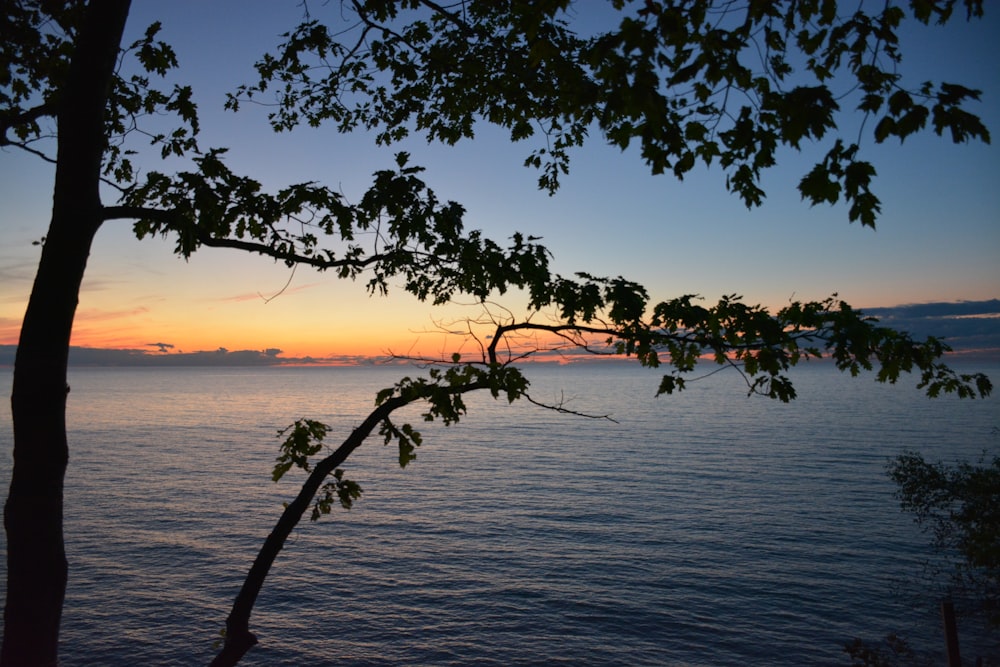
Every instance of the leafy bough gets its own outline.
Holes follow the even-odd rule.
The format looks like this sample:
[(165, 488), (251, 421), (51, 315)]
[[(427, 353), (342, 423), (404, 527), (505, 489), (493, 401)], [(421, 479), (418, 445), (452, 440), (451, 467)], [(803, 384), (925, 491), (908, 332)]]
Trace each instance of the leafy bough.
[[(104, 222), (129, 219), (137, 236), (166, 235), (185, 258), (202, 246), (236, 249), (353, 278), (369, 271), (369, 289), (380, 293), (394, 279), (419, 298), (438, 303), (469, 295), (481, 301), (517, 287), (530, 293), (532, 308), (558, 307), (561, 320), (547, 334), (588, 349), (632, 354), (651, 367), (668, 358), (676, 370), (661, 382), (661, 394), (683, 389), (683, 378), (703, 352), (744, 372), (750, 391), (788, 400), (795, 395), (782, 370), (816, 351), (829, 350), (844, 371), (876, 366), (884, 382), (914, 368), (928, 392), (984, 393), (985, 381), (962, 378), (936, 364), (944, 348), (934, 341), (922, 346), (861, 323), (841, 307), (810, 306), (819, 322), (802, 315), (773, 323), (766, 314), (731, 301), (706, 313), (690, 301), (651, 309), (658, 321), (644, 320), (645, 297), (628, 281), (550, 280), (547, 250), (518, 234), (504, 247), (462, 227), (462, 206), (437, 200), (402, 153), (355, 205), (322, 183), (297, 183), (268, 194), (259, 180), (237, 174), (225, 164), (225, 149), (202, 147), (195, 89), (161, 80), (179, 64), (172, 48), (158, 39), (158, 22), (123, 48), (130, 0), (51, 2), (11, 0), (0, 15), (0, 146), (15, 149), (56, 165), (51, 217), (19, 340), (11, 399), (15, 460), (5, 512), (7, 571), (3, 665), (55, 664), (67, 575), (61, 491), (64, 481), (69, 452), (65, 421), (68, 345), (92, 242)], [(701, 162), (722, 172), (726, 187), (749, 206), (761, 205), (763, 172), (776, 166), (784, 150), (819, 152), (797, 189), (809, 204), (846, 202), (850, 220), (873, 226), (881, 204), (872, 190), (876, 168), (864, 158), (863, 133), (877, 144), (930, 130), (955, 142), (991, 139), (987, 127), (967, 109), (981, 92), (949, 82), (909, 85), (926, 79), (919, 71), (903, 78), (899, 39), (903, 21), (946, 23), (959, 2), (868, 3), (842, 14), (837, 2), (711, 1), (689, 3), (610, 0), (611, 21), (591, 21), (567, 0), (538, 3), (440, 3), (429, 0), (346, 0), (327, 7), (327, 24), (305, 17), (276, 50), (257, 61), (257, 78), (227, 98), (231, 110), (251, 101), (269, 106), (274, 129), (331, 124), (340, 132), (371, 131), (377, 143), (394, 144), (412, 133), (446, 145), (471, 138), (483, 123), (508, 131), (511, 141), (534, 141), (524, 163), (540, 170), (539, 187), (554, 193), (574, 151), (598, 136), (622, 149), (634, 147), (651, 172), (684, 177)], [(389, 407), (392, 397), (431, 401), (438, 390), (463, 395), (441, 375), (399, 389), (375, 408)], [(487, 356), (479, 367), (489, 388), (503, 389), (502, 366)], [(314, 447), (321, 428), (305, 421), (289, 433)], [(510, 337), (544, 332), (528, 321), (504, 324)], [(962, 0), (968, 17), (983, 15), (983, 0)], [(389, 429), (390, 440), (419, 444), (410, 431)], [(329, 499), (351, 498), (353, 486), (335, 483)], [(107, 206), (102, 184), (118, 192), (117, 205)], [(164, 159), (164, 173), (151, 168), (147, 158)]]
[(361, 486), (345, 477), (342, 465), (376, 430), (386, 444), (396, 443), (400, 467), (412, 461), (423, 437), (410, 423), (395, 423), (393, 413), (414, 403), (424, 403), (423, 421), (456, 424), (467, 411), (464, 395), (482, 390), (511, 403), (520, 399), (554, 410), (595, 418), (531, 398), (529, 380), (518, 365), (543, 352), (571, 352), (604, 356), (633, 356), (646, 368), (670, 367), (659, 383), (657, 395), (683, 391), (689, 374), (703, 361), (734, 369), (746, 381), (748, 392), (787, 402), (797, 395), (786, 372), (803, 360), (831, 357), (837, 369), (856, 375), (874, 369), (876, 381), (895, 383), (903, 373), (920, 372), (919, 386), (930, 396), (953, 392), (964, 398), (988, 397), (993, 385), (984, 374), (958, 374), (940, 360), (949, 347), (941, 340), (914, 341), (908, 334), (885, 328), (833, 297), (819, 302), (792, 303), (773, 314), (762, 306), (748, 306), (735, 296), (724, 297), (713, 307), (700, 306), (692, 295), (649, 306), (646, 291), (635, 283), (580, 274), (578, 280), (554, 279), (548, 293), (538, 295), (534, 306), (555, 306), (558, 319), (545, 323), (534, 321), (541, 313), (537, 309), (521, 320), (508, 314), (498, 318), (484, 305), (484, 318), (470, 321), (465, 337), (480, 349), (477, 355), (466, 360), (457, 351), (448, 359), (409, 358), (428, 370), (423, 377), (406, 377), (376, 394), (374, 410), (334, 449), (327, 448), (328, 424), (303, 418), (278, 433), (283, 439), (272, 476), (276, 482), (295, 467), (308, 474), (297, 496), (288, 504), (256, 557), (227, 619), (224, 644), (212, 666), (235, 665), (258, 640), (249, 628), (250, 615), (265, 578), (288, 537), (308, 510), (314, 522), (338, 504), (349, 509), (362, 494)]

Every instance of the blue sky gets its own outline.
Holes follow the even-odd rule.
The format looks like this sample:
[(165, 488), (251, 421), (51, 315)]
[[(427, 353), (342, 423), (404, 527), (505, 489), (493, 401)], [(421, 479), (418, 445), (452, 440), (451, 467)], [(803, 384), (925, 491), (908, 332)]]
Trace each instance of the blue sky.
[[(571, 173), (555, 198), (536, 190), (537, 173), (520, 165), (534, 146), (510, 143), (504, 133), (483, 125), (476, 139), (453, 147), (430, 146), (418, 138), (390, 148), (377, 148), (364, 133), (342, 136), (328, 128), (273, 135), (260, 108), (234, 114), (222, 110), (224, 93), (252, 79), (252, 62), (300, 17), (297, 3), (257, 0), (204, 2), (136, 0), (129, 26), (133, 39), (152, 20), (160, 20), (182, 63), (177, 79), (192, 83), (202, 116), (202, 146), (229, 146), (229, 164), (274, 188), (301, 180), (318, 180), (359, 197), (374, 170), (391, 167), (394, 151), (408, 150), (439, 197), (459, 201), (468, 209), (467, 224), (500, 241), (516, 230), (544, 237), (560, 272), (586, 271), (600, 275), (623, 275), (646, 285), (657, 299), (695, 292), (711, 299), (734, 291), (752, 302), (778, 307), (790, 299), (820, 299), (835, 292), (858, 308), (1000, 297), (1000, 154), (996, 145), (955, 145), (930, 133), (877, 147), (868, 139), (862, 149), (879, 171), (875, 187), (884, 204), (877, 231), (848, 224), (845, 207), (810, 207), (799, 199), (794, 185), (821, 153), (813, 146), (802, 155), (787, 151), (763, 182), (769, 196), (761, 208), (750, 211), (725, 190), (722, 172), (698, 168), (681, 183), (668, 176), (651, 177), (636, 153), (607, 147), (598, 136), (575, 154)], [(75, 344), (128, 348), (157, 339), (187, 350), (281, 348), (295, 354), (320, 356), (395, 349), (402, 345), (440, 345), (420, 332), (460, 311), (431, 309), (398, 290), (388, 299), (368, 298), (362, 285), (301, 269), (294, 273), (265, 259), (205, 248), (186, 264), (172, 255), (169, 241), (136, 241), (125, 222), (109, 223), (98, 236), (82, 293)], [(14, 343), (39, 251), (30, 242), (44, 235), (50, 203), (51, 170), (32, 157), (6, 150), (0, 160), (0, 343)], [(904, 33), (904, 73), (913, 71), (910, 81), (944, 78), (984, 90), (983, 102), (973, 107), (995, 134), (1000, 133), (1000, 63), (994, 36), (1000, 33), (1000, 17), (995, 14), (968, 26), (961, 19), (943, 29), (917, 27)], [(586, 19), (599, 2), (580, 0), (575, 10)], [(339, 3), (313, 4), (314, 15), (339, 11)], [(271, 302), (264, 300), (292, 279), (288, 291)], [(521, 304), (515, 294), (503, 303)]]

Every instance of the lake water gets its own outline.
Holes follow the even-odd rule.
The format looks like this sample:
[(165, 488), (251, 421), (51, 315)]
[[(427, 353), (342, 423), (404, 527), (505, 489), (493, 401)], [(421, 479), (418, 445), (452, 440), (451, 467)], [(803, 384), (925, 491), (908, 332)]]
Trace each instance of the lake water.
[[(530, 366), (533, 396), (580, 411), (610, 413), (619, 423), (586, 419), (471, 395), (467, 419), (451, 427), (420, 423), (419, 407), (406, 413), (426, 437), (415, 462), (400, 471), (394, 449), (371, 439), (344, 466), (366, 492), (355, 508), (299, 525), (268, 578), (250, 625), (262, 642), (244, 658), (245, 665), (849, 665), (843, 646), (856, 636), (875, 640), (895, 630), (922, 649), (943, 647), (935, 598), (918, 583), (926, 539), (900, 511), (884, 468), (889, 458), (906, 449), (918, 449), (931, 459), (976, 459), (984, 446), (996, 449), (1000, 412), (996, 400), (926, 399), (909, 384), (894, 387), (839, 375), (830, 366), (814, 365), (795, 372), (800, 398), (788, 405), (746, 396), (739, 376), (724, 372), (693, 384), (679, 396), (653, 398), (658, 377), (651, 371), (615, 365)], [(246, 569), (301, 477), (291, 472), (277, 485), (269, 480), (281, 428), (300, 416), (328, 421), (344, 436), (370, 408), (376, 390), (417, 369), (361, 368), (72, 369), (69, 413), (71, 456), (66, 493), (66, 535), (70, 572), (61, 646), (63, 666), (206, 664)], [(0, 449), (10, 449), (10, 413), (5, 408), (0, 425)], [(0, 389), (9, 397), (11, 369), (0, 369)], [(3, 455), (0, 480), (6, 493), (10, 456)], [(997, 365), (978, 367), (1000, 381)], [(977, 650), (962, 636), (966, 656)]]

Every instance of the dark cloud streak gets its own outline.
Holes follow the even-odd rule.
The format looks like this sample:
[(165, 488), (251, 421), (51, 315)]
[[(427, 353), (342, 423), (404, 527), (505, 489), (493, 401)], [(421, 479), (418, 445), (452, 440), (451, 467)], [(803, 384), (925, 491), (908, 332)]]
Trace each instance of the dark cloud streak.
[(879, 319), (880, 323), (893, 328), (906, 331), (916, 338), (925, 338), (931, 336), (942, 338), (957, 351), (972, 350), (1000, 350), (1000, 299), (981, 301), (939, 302), (919, 304), (909, 304), (892, 307), (865, 309), (865, 313)]
[(918, 304), (908, 304), (891, 307), (866, 309), (866, 313), (881, 318), (901, 318), (908, 319), (931, 318), (956, 318), (993, 315), (1000, 316), (1000, 299), (982, 301), (937, 302)]

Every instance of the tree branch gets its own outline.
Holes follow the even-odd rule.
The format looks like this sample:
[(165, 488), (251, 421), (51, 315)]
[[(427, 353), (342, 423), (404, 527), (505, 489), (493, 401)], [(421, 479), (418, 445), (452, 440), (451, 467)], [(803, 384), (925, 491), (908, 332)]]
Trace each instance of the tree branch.
[[(345, 268), (363, 269), (378, 262), (391, 258), (395, 253), (377, 253), (361, 259), (346, 258), (342, 259), (334, 259), (280, 250), (266, 244), (230, 238), (218, 238), (202, 231), (195, 225), (192, 231), (199, 244), (210, 247), (229, 248), (263, 255), (292, 264), (308, 265), (321, 270)], [(186, 226), (187, 222), (179, 212), (167, 210), (128, 206), (110, 206), (104, 208), (103, 220), (122, 219), (145, 219), (160, 222), (179, 232), (182, 225)]]
[(38, 157), (44, 161), (53, 164), (57, 164), (57, 160), (36, 149), (31, 148), (24, 142), (10, 141), (5, 138), (0, 138), (0, 147), (9, 146), (18, 148)]
[[(323, 481), (330, 475), (367, 439), (378, 424), (387, 420), (394, 411), (411, 403), (426, 399), (440, 387), (433, 385), (425, 388), (424, 392), (414, 391), (392, 397), (374, 409), (362, 423), (343, 442), (335, 451), (316, 464), (294, 500), (287, 505), (280, 518), (262, 546), (235, 600), (226, 624), (226, 636), (223, 648), (211, 663), (211, 667), (230, 667), (236, 665), (245, 653), (257, 642), (257, 638), (249, 629), (249, 619), (254, 605), (268, 573), (287, 539), (313, 500)], [(484, 379), (462, 385), (443, 388), (446, 392), (455, 395), (488, 388), (489, 384)]]
[(461, 19), (454, 13), (449, 11), (438, 3), (431, 0), (419, 0), (421, 4), (436, 12), (448, 21), (460, 29), (465, 36), (469, 36), (473, 32), (467, 22)]
[(556, 404), (551, 404), (533, 399), (529, 394), (524, 393), (522, 397), (530, 403), (539, 407), (559, 413), (591, 419), (602, 419), (616, 423), (620, 423), (609, 415), (598, 415), (585, 413), (565, 408), (562, 400)]
[(173, 225), (180, 223), (182, 218), (179, 212), (169, 210), (148, 208), (132, 206), (104, 206), (102, 218), (105, 221), (117, 219), (147, 219), (162, 222), (166, 224)]
[(30, 109), (13, 114), (5, 118), (0, 124), (0, 140), (5, 144), (10, 144), (16, 142), (10, 142), (6, 139), (6, 135), (9, 130), (15, 126), (34, 122), (43, 117), (55, 118), (57, 111), (57, 106), (51, 102), (47, 102)]
[[(378, 30), (385, 36), (389, 36), (405, 45), (414, 52), (423, 54), (421, 50), (403, 35), (384, 25), (377, 23), (370, 18), (364, 8), (362, 3), (356, 0), (352, 3), (363, 25), (370, 29)], [(367, 33), (367, 28), (362, 35), (362, 41)], [(345, 56), (345, 62), (349, 56)], [(347, 55), (353, 55), (353, 50), (352, 53)]]

